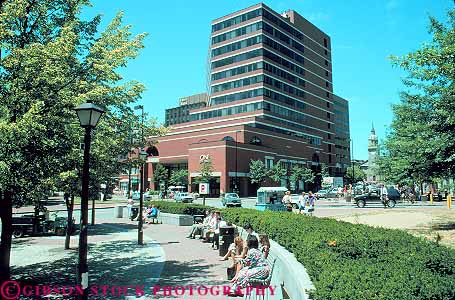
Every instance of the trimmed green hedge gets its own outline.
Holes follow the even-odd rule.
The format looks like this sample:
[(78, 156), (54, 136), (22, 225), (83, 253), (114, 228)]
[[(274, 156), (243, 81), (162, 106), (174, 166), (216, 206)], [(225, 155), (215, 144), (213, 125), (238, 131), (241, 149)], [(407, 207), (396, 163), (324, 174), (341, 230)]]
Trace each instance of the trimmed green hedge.
[[(223, 216), (226, 220), (242, 226), (249, 221), (258, 233), (266, 233), (274, 240), (294, 254), (299, 262), (305, 266), (317, 289), (310, 295), (316, 300), (340, 299), (351, 300), (455, 300), (455, 250), (442, 246), (421, 238), (417, 238), (403, 231), (371, 227), (359, 224), (353, 224), (325, 218), (317, 218), (283, 212), (262, 212), (249, 209), (221, 209)], [(162, 211), (177, 213), (203, 212), (207, 207), (196, 205), (165, 202), (167, 203), (159, 206)]]
[(163, 212), (176, 214), (197, 215), (204, 215), (206, 210), (213, 210), (214, 208), (210, 206), (206, 206), (195, 204), (178, 203), (174, 202), (164, 201), (148, 201), (146, 204), (147, 206), (152, 204), (156, 206), (159, 210)]

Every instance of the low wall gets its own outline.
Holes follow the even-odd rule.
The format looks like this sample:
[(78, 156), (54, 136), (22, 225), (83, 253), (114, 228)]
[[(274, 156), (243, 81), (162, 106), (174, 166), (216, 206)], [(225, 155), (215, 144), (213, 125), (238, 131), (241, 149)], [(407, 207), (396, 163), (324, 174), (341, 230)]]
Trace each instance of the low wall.
[(180, 226), (189, 226), (193, 225), (193, 217), (189, 215), (182, 215), (176, 214), (164, 213), (160, 212), (158, 218), (163, 224), (175, 225)]
[[(279, 287), (283, 287), (291, 300), (309, 300), (307, 291), (316, 289), (315, 288), (304, 266), (299, 262), (297, 260), (294, 255), (273, 240), (269, 240), (271, 245), (268, 260), (276, 259), (271, 281), (271, 286), (275, 286), (278, 290)], [(284, 299), (282, 290), (279, 290), (273, 299), (280, 300)], [(246, 231), (239, 227), (239, 231), (242, 238), (246, 239), (247, 235)]]

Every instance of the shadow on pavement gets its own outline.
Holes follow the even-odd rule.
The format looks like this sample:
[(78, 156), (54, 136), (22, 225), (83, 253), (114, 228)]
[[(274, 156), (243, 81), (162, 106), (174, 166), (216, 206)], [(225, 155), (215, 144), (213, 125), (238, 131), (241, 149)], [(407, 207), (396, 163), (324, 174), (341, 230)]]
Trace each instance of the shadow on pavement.
[[(114, 286), (145, 286), (144, 291), (146, 295), (151, 295), (151, 288), (158, 280), (162, 267), (164, 263), (156, 261), (160, 256), (147, 255), (151, 248), (137, 245), (134, 241), (122, 240), (118, 240), (94, 245), (90, 245), (88, 255), (89, 277), (89, 283), (91, 287), (96, 286), (100, 296), (104, 299), (123, 299), (123, 295), (119, 295), (118, 289), (113, 291), (109, 289)], [(76, 286), (76, 274), (78, 253), (74, 251), (67, 251), (66, 257), (62, 259), (46, 263), (33, 264), (22, 267), (17, 267), (12, 269), (12, 276), (14, 280), (32, 285), (65, 286)], [(39, 296), (34, 295), (30, 297), (23, 296), (17, 299), (49, 299), (49, 297)], [(110, 286), (107, 290), (107, 295), (101, 294), (103, 285)], [(58, 297), (58, 299), (75, 299), (74, 295), (70, 296)], [(135, 290), (131, 289), (127, 291), (129, 295), (135, 295)], [(93, 294), (89, 299), (95, 299)]]
[(89, 235), (108, 235), (121, 232), (126, 232), (130, 230), (137, 230), (137, 226), (136, 224), (114, 223), (101, 223), (93, 226), (89, 226)]
[(213, 264), (200, 264), (205, 260), (195, 260), (183, 262), (171, 260), (172, 261), (166, 261), (159, 285), (164, 286), (204, 285), (219, 285), (226, 284), (226, 281), (209, 274), (207, 272), (210, 268), (214, 266)]

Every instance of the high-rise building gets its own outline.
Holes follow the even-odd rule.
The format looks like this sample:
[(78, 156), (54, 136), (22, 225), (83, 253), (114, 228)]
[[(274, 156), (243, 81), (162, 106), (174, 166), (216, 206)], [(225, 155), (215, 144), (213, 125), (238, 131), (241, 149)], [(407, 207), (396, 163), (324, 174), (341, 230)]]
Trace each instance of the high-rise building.
[[(261, 3), (214, 20), (211, 25), (210, 68), (210, 95), (207, 107), (189, 110), (190, 122), (172, 125), (172, 132), (160, 138), (155, 151), (160, 154), (152, 160), (161, 163), (168, 168), (175, 168), (175, 164), (188, 164), (190, 188), (195, 189), (194, 180), (199, 174), (199, 163), (201, 158), (212, 157), (214, 168), (210, 191), (213, 195), (238, 189), (241, 195), (255, 195), (257, 186), (251, 184), (249, 177), (249, 164), (252, 159), (261, 160), (269, 167), (279, 163), (290, 172), (293, 166), (308, 166), (318, 173), (323, 163), (328, 165), (331, 173), (341, 172), (340, 164), (349, 163), (349, 155), (345, 156), (345, 152), (349, 153), (349, 128), (346, 102), (339, 100), (339, 105), (343, 107), (338, 128), (335, 112), (335, 97), (333, 93), (331, 44), (330, 37), (293, 10), (280, 14)], [(287, 186), (297, 190), (305, 188), (301, 182), (295, 186), (289, 182), (289, 176), (284, 176), (281, 182), (271, 184)], [(317, 189), (322, 179), (318, 177), (316, 181), (305, 189)], [(343, 144), (337, 138), (337, 127), (342, 133)], [(151, 163), (149, 172), (154, 171)], [(344, 156), (337, 157), (338, 152)]]
[(177, 124), (185, 123), (190, 121), (190, 116), (189, 114), (190, 110), (205, 107), (208, 101), (208, 93), (202, 93), (194, 95), (183, 97), (179, 99), (179, 106), (167, 109), (166, 108), (165, 115), (165, 126), (169, 126)]

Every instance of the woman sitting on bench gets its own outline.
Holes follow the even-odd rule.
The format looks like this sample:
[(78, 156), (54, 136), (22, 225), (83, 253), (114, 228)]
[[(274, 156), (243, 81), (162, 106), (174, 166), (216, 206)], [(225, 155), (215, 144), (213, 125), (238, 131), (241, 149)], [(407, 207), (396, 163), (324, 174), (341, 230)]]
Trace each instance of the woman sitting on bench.
[(235, 277), (231, 281), (232, 285), (231, 289), (235, 293), (228, 296), (243, 296), (240, 292), (240, 288), (243, 288), (249, 285), (250, 281), (255, 281), (264, 280), (268, 277), (270, 272), (270, 268), (262, 252), (257, 249), (259, 245), (258, 240), (255, 235), (250, 235), (247, 240), (247, 244), (249, 249), (247, 254), (245, 258), (240, 261), (243, 267)]
[(228, 280), (230, 280), (235, 276), (237, 269), (237, 265), (240, 259), (236, 257), (242, 256), (241, 255), (244, 249), (244, 240), (239, 236), (238, 236), (234, 239), (234, 243), (233, 243), (229, 246), (228, 251), (224, 257), (219, 260), (224, 261), (229, 259), (227, 258), (232, 258), (232, 265), (227, 268), (227, 274)]

